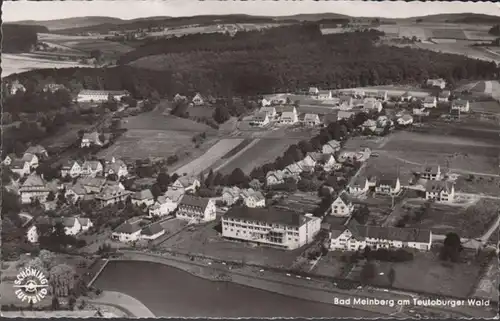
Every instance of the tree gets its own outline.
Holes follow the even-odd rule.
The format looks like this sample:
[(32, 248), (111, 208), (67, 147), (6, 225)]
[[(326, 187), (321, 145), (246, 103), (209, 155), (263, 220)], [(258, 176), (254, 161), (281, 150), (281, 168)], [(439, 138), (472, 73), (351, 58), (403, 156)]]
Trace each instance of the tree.
[(170, 183), (170, 177), (167, 173), (163, 172), (160, 172), (158, 175), (156, 182), (161, 189), (163, 193), (164, 192), (167, 190)]
[(451, 232), (446, 235), (440, 255), (442, 260), (450, 260), (456, 263), (460, 258), (460, 254), (463, 248), (460, 237), (457, 233)]
[(395, 280), (396, 274), (396, 273), (393, 267), (392, 266), (388, 274), (389, 281), (391, 285), (392, 287), (393, 285)]
[(55, 311), (60, 310), (60, 303), (58, 298), (55, 294), (52, 299), (52, 303), (51, 305), (52, 311)]
[(47, 201), (51, 202), (55, 200), (55, 195), (53, 191), (50, 191), (47, 197)]
[(49, 285), (50, 293), (56, 297), (65, 297), (69, 295), (74, 290), (75, 284), (75, 277), (76, 273), (73, 267), (66, 264), (60, 264), (53, 267), (49, 272)]
[(363, 284), (367, 284), (368, 283), (375, 277), (377, 273), (375, 264), (373, 262), (367, 261), (363, 267), (360, 274), (360, 280)]
[(73, 311), (75, 307), (76, 302), (76, 298), (72, 295), (71, 295), (68, 301), (68, 307), (70, 311)]
[(213, 114), (213, 118), (217, 123), (221, 124), (226, 122), (231, 116), (227, 107), (225, 106), (217, 106)]
[(90, 52), (90, 57), (97, 60), (98, 62), (101, 59), (102, 55), (102, 51), (98, 49), (95, 49)]
[(227, 183), (230, 185), (235, 186), (240, 186), (244, 184), (248, 183), (249, 179), (240, 168), (235, 168), (231, 173), (229, 176)]
[(154, 198), (156, 199), (160, 196), (162, 195), (162, 190), (160, 186), (156, 183), (152, 185), (151, 192)]

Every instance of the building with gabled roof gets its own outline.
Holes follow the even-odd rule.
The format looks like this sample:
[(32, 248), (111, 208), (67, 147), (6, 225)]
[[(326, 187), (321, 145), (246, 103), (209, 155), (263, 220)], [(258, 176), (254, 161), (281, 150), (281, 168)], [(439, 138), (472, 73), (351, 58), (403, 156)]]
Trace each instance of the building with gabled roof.
[(266, 203), (266, 200), (264, 196), (260, 191), (256, 191), (251, 188), (247, 188), (249, 189), (242, 189), (240, 193), (240, 196), (243, 201), (244, 205), (250, 208), (265, 207)]
[(26, 162), (28, 162), (31, 168), (37, 168), (39, 164), (39, 160), (37, 156), (35, 154), (29, 153), (24, 153), (21, 159)]
[(101, 162), (96, 160), (88, 160), (83, 163), (81, 167), (81, 175), (88, 177), (94, 177), (102, 175), (103, 171), (103, 167)]
[(85, 148), (93, 146), (103, 146), (104, 142), (99, 138), (99, 133), (94, 131), (89, 133), (84, 133), (81, 141), (81, 148)]
[(30, 163), (21, 159), (15, 159), (9, 162), (9, 167), (11, 171), (17, 174), (22, 177), (30, 174), (31, 170), (31, 168)]
[(401, 192), (402, 188), (399, 177), (395, 175), (395, 176), (388, 175), (386, 176), (382, 176), (381, 178), (377, 179), (377, 182), (375, 188), (375, 193), (380, 194), (392, 196), (399, 194)]
[(200, 188), (201, 184), (200, 182), (196, 177), (187, 175), (186, 176), (182, 176), (177, 179), (174, 183), (172, 183), (170, 187), (175, 190), (177, 189), (181, 189), (185, 191), (185, 192), (194, 191)]
[(195, 106), (200, 106), (204, 104), (204, 100), (203, 96), (199, 93), (195, 93), (197, 94), (193, 97), (192, 102)]
[(435, 166), (429, 165), (425, 165), (424, 167), (423, 165), (421, 172), (419, 173), (421, 179), (432, 180), (440, 180), (443, 178), (441, 169), (440, 165)]
[(357, 251), (369, 247), (375, 250), (383, 248), (386, 249), (392, 249), (411, 248), (423, 251), (430, 251), (432, 243), (432, 235), (431, 231), (427, 229), (405, 228), (386, 227), (376, 226), (362, 225), (352, 217), (345, 225), (340, 226), (336, 226), (330, 230), (330, 250), (351, 251)]
[(259, 113), (266, 113), (269, 118), (270, 119), (274, 119), (277, 113), (276, 108), (271, 106), (264, 106), (259, 109)]
[(322, 146), (322, 153), (325, 154), (333, 154), (339, 151), (341, 147), (341, 143), (335, 140), (331, 140), (326, 143), (326, 144)]
[(265, 112), (257, 112), (252, 118), (250, 122), (251, 125), (258, 126), (264, 126), (268, 124), (269, 124), (270, 120), (268, 114)]
[(443, 91), (438, 94), (438, 101), (441, 102), (448, 102), (451, 95), (451, 92), (447, 90)]
[(283, 171), (277, 170), (275, 171), (271, 171), (266, 174), (266, 184), (267, 186), (271, 186), (276, 185), (283, 184), (284, 182), (285, 175), (284, 175)]
[(317, 126), (321, 124), (321, 121), (318, 115), (318, 114), (311, 113), (307, 113), (304, 117), (303, 122), (306, 126)]
[(423, 101), (423, 107), (426, 108), (436, 108), (437, 106), (437, 100), (435, 96), (426, 96)]
[(425, 187), (426, 189), (426, 196), (425, 194), (426, 199), (438, 202), (453, 202), (455, 198), (455, 192), (454, 183), (446, 181), (428, 181)]
[(332, 91), (328, 90), (318, 90), (317, 94), (316, 95), (317, 99), (322, 100), (329, 100), (333, 98), (332, 93)]
[(466, 113), (470, 111), (470, 105), (468, 100), (455, 99), (457, 100), (453, 100), (451, 104), (451, 110), (458, 110), (462, 113)]
[(137, 206), (142, 206), (143, 204), (147, 207), (148, 207), (154, 204), (155, 202), (153, 195), (150, 189), (145, 189), (131, 194), (131, 203)]
[(119, 101), (124, 97), (129, 96), (129, 92), (124, 90), (119, 91), (111, 90), (83, 90), (78, 93), (77, 102), (104, 102), (108, 101), (109, 97), (113, 98), (114, 100)]
[(332, 202), (331, 207), (331, 215), (335, 216), (346, 217), (350, 216), (353, 212), (354, 210), (354, 206), (351, 200), (348, 195), (345, 191), (341, 191), (343, 192), (340, 192), (337, 198)]
[(48, 157), (48, 153), (46, 149), (41, 145), (38, 144), (28, 147), (25, 153), (28, 153), (33, 154), (40, 158), (46, 158)]
[(317, 95), (318, 95), (319, 91), (320, 90), (316, 87), (310, 87), (308, 91), (308, 94), (312, 96)]
[(65, 177), (68, 176), (74, 178), (80, 176), (82, 173), (82, 164), (80, 164), (80, 162), (72, 160), (67, 160), (61, 167), (61, 177)]
[(143, 220), (138, 217), (133, 217), (120, 225), (113, 231), (111, 235), (112, 239), (118, 240), (125, 243), (138, 241), (141, 237), (142, 225)]
[(39, 200), (41, 204), (45, 202), (50, 192), (45, 182), (39, 175), (35, 174), (30, 174), (27, 178), (24, 183), (20, 186), (19, 192), (21, 199), (22, 204), (28, 204), (32, 202), (32, 200)]
[(182, 219), (187, 220), (194, 223), (199, 223), (212, 221), (216, 219), (216, 210), (215, 201), (210, 198), (205, 198), (186, 194), (182, 198), (178, 205), (178, 208), (176, 213), (176, 217)]
[(147, 240), (153, 240), (165, 234), (165, 230), (161, 225), (160, 223), (154, 223), (144, 227), (141, 231), (141, 238)]
[(443, 89), (446, 87), (446, 82), (444, 79), (440, 78), (438, 79), (429, 79), (426, 81), (426, 85), (429, 87), (433, 87)]
[(159, 216), (160, 217), (171, 214), (176, 209), (178, 205), (178, 201), (176, 199), (175, 201), (166, 196), (159, 196), (153, 205), (149, 207), (148, 211), (149, 217)]
[(115, 175), (119, 180), (121, 177), (125, 177), (129, 175), (128, 170), (126, 163), (119, 159), (115, 159), (114, 156), (111, 161), (105, 163), (103, 171), (104, 172), (104, 176), (106, 177), (110, 175)]
[(361, 175), (359, 175), (348, 187), (349, 194), (355, 195), (358, 194), (362, 194), (368, 192), (369, 188), (369, 182), (367, 178)]
[(308, 214), (305, 215), (292, 211), (275, 208), (261, 208), (233, 207), (226, 212), (222, 219), (222, 234), (224, 238), (235, 239), (277, 247), (291, 250), (298, 248), (313, 241), (320, 230), (321, 226), (321, 219)]
[(108, 185), (103, 188), (101, 192), (95, 196), (95, 199), (99, 201), (102, 206), (107, 206), (116, 204), (120, 202), (125, 202), (132, 192), (125, 190), (121, 188), (117, 185), (111, 186)]

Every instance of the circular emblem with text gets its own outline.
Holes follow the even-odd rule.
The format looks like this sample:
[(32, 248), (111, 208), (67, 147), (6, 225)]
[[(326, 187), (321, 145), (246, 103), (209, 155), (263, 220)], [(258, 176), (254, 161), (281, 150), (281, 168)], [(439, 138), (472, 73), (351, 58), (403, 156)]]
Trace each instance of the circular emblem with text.
[(14, 283), (15, 293), (17, 297), (22, 301), (28, 301), (28, 303), (36, 303), (41, 301), (47, 296), (48, 292), (48, 281), (44, 274), (40, 271), (34, 268), (27, 267), (18, 274)]

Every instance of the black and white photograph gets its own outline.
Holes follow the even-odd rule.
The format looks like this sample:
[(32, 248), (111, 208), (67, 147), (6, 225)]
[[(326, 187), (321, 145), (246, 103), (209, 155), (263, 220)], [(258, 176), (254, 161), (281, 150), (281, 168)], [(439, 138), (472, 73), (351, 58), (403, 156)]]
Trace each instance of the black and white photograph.
[(1, 231), (0, 308), (2, 317), (35, 318), (247, 318), (355, 318), (359, 319), (498, 318), (499, 290), (500, 160), (500, 5), (494, 2), (298, 1), (97, 0), (93, 1), (6, 1), (2, 7), (1, 83), (2, 88), (1, 141)]

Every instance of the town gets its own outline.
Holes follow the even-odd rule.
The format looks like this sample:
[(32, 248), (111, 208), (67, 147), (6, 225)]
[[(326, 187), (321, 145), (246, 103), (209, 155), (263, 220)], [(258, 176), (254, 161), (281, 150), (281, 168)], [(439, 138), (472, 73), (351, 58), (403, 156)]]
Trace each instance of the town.
[[(107, 86), (104, 77), (96, 82), (89, 76), (73, 77), (71, 73), (34, 71), (4, 77), (2, 83), (5, 98), (2, 126), (3, 151), (2, 158), (2, 311), (35, 310), (35, 304), (19, 301), (11, 289), (20, 268), (36, 268), (49, 278), (49, 296), (41, 301), (41, 310), (99, 310), (94, 316), (124, 316), (155, 317), (147, 306), (132, 313), (116, 306), (135, 306), (132, 296), (117, 297), (116, 288), (108, 285), (120, 263), (158, 262), (212, 281), (228, 281), (247, 286), (259, 278), (257, 288), (290, 296), (289, 285), (305, 289), (296, 298), (347, 307), (359, 314), (350, 315), (413, 317), (492, 317), (498, 310), (498, 235), (500, 220), (500, 84), (487, 74), (465, 76), (430, 73), (420, 81), (372, 82), (343, 87), (310, 81), (291, 90), (268, 89), (269, 94), (240, 95), (215, 93), (195, 86), (166, 94), (141, 83), (140, 88)], [(356, 302), (439, 299), (489, 303), (452, 306), (350, 304)], [(490, 63), (474, 59), (474, 68), (487, 70)], [(371, 31), (357, 31), (361, 37), (373, 37)], [(335, 294), (336, 304), (327, 291)], [(278, 32), (275, 26), (266, 32)]]

